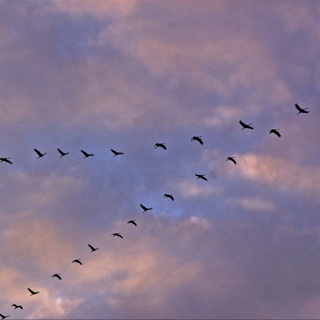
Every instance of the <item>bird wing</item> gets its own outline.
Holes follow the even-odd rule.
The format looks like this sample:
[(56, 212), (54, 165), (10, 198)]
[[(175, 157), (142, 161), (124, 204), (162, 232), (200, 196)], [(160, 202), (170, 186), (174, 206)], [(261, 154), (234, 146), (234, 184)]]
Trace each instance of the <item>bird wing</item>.
[(244, 128), (246, 125), (246, 124), (240, 120), (239, 122)]
[(88, 244), (89, 247), (93, 250), (94, 250), (94, 247), (92, 245)]
[(298, 111), (303, 111), (303, 110), (296, 102), (295, 106)]
[(42, 153), (38, 150), (35, 148), (34, 147), (34, 151), (39, 155), (37, 156), (42, 156)]
[(147, 208), (142, 204), (140, 204), (140, 206), (143, 210), (147, 210)]

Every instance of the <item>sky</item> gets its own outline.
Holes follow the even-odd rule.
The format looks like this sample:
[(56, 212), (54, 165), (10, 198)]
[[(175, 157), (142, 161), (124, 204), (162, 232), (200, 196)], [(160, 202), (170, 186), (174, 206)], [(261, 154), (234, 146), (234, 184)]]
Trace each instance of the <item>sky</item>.
[[(0, 288), (0, 313), (14, 319), (159, 319), (320, 318), (320, 221), (319, 216), (320, 180), (320, 112), (319, 103), (320, 81), (320, 3), (316, 1), (138, 1), (61, 0), (33, 1), (2, 0), (0, 7), (0, 157), (8, 157), (12, 163), (0, 162)], [(310, 112), (297, 115), (296, 103)], [(239, 120), (251, 125), (255, 128), (242, 130)], [(110, 148), (125, 153), (114, 158)], [(201, 136), (204, 145), (190, 139), (194, 136)], [(81, 150), (95, 154), (85, 160)], [(205, 174), (207, 181), (196, 179), (195, 174)], [(269, 133), (271, 129), (279, 129), (281, 137)], [(47, 154), (38, 159), (35, 148)], [(57, 148), (69, 153), (61, 159)], [(140, 203), (153, 209), (143, 213)], [(26, 288), (41, 292), (32, 297)], [(153, 147), (157, 143), (165, 143), (166, 149)], [(167, 193), (174, 195), (174, 201), (162, 196)], [(13, 303), (24, 306), (22, 310), (12, 308)], [(88, 244), (100, 249), (91, 253)], [(111, 233), (120, 233), (124, 238), (112, 237)], [(50, 277), (57, 272), (63, 280)], [(234, 156), (237, 164), (225, 159)], [(81, 258), (82, 265), (71, 262)], [(134, 219), (138, 225), (127, 224)]]

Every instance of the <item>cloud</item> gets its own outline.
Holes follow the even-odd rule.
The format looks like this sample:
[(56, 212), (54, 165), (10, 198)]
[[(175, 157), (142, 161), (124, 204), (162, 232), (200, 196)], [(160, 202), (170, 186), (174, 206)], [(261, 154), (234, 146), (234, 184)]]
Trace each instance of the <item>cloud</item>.
[(316, 167), (302, 167), (284, 160), (280, 160), (275, 158), (248, 153), (243, 155), (238, 155), (238, 167), (233, 171), (249, 180), (267, 184), (279, 190), (283, 188), (289, 190), (293, 190), (297, 192), (303, 193), (303, 196), (318, 198), (320, 192), (320, 188), (317, 183), (320, 177), (320, 169)]

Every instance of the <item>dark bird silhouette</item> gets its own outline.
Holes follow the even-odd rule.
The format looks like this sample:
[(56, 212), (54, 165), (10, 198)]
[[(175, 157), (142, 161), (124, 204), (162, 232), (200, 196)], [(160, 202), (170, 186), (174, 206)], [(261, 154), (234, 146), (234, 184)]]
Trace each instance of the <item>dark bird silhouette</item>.
[(237, 164), (236, 159), (235, 161), (235, 157), (228, 157), (227, 156), (226, 161), (231, 161), (235, 164)]
[(112, 237), (116, 237), (115, 236), (119, 237), (123, 239), (123, 236), (119, 233), (112, 233), (112, 235), (111, 233)]
[(156, 143), (154, 146), (154, 148), (156, 148), (160, 147), (164, 149), (165, 151), (166, 149), (165, 143)]
[(90, 248), (92, 253), (93, 252), (99, 249), (99, 247), (95, 248), (91, 245), (89, 244), (88, 245)]
[(199, 178), (204, 180), (207, 181), (209, 180), (205, 177), (205, 174), (194, 174), (198, 177), (195, 179), (199, 179)]
[(85, 151), (83, 150), (80, 151), (84, 154), (85, 157), (82, 159), (88, 158), (86, 157), (94, 156), (94, 154), (93, 153), (89, 154)]
[(50, 277), (55, 278), (55, 277), (58, 278), (60, 280), (62, 280), (61, 276), (59, 275), (61, 274), (54, 274)]
[(6, 162), (12, 165), (13, 164), (9, 159), (11, 158), (0, 158), (0, 162)]
[(150, 210), (154, 209), (152, 207), (148, 208), (146, 207), (142, 204), (140, 204), (140, 206), (144, 211), (142, 212), (145, 212), (149, 210)]
[(122, 151), (119, 152), (113, 149), (110, 149), (113, 154), (114, 154), (113, 157), (114, 157), (118, 155), (122, 155), (125, 153)]
[(33, 291), (32, 289), (28, 288), (28, 290), (31, 294), (31, 296), (34, 295), (41, 293), (38, 291)]
[(77, 263), (81, 265), (82, 265), (81, 259), (76, 259), (71, 262), (73, 263)]
[(296, 102), (295, 106), (298, 111), (299, 111), (297, 115), (301, 113), (308, 113), (310, 112), (306, 110), (309, 108), (303, 108), (305, 109), (301, 108)]
[(18, 309), (23, 309), (22, 305), (12, 304), (12, 305), (14, 308), (15, 309), (20, 308)]
[(174, 200), (174, 199), (173, 195), (169, 194), (167, 194), (167, 193), (163, 195), (164, 198), (168, 198), (172, 200), (173, 202)]
[(239, 122), (243, 128), (242, 127), (241, 132), (242, 130), (247, 128), (248, 129), (254, 129), (251, 125), (253, 124), (250, 123), (249, 125), (244, 123), (244, 122), (240, 120)]
[(60, 158), (64, 156), (69, 154), (69, 152), (63, 152), (61, 149), (57, 148), (57, 149), (61, 156), (60, 157)]
[(47, 154), (48, 153), (42, 153), (38, 150), (35, 148), (34, 147), (34, 151), (37, 153), (38, 157), (36, 158), (40, 158)]
[(5, 316), (1, 314), (0, 315), (0, 316), (2, 320), (8, 317), (10, 317), (10, 315), (6, 316)]
[(279, 137), (281, 137), (281, 135), (278, 130), (280, 129), (271, 129), (269, 133), (269, 134), (273, 133)]
[(200, 138), (203, 136), (193, 136), (191, 139), (191, 141), (198, 141), (202, 146), (203, 144), (203, 140)]
[(134, 224), (133, 225), (137, 226), (137, 223), (135, 221), (137, 220), (130, 220), (126, 223), (130, 224)]

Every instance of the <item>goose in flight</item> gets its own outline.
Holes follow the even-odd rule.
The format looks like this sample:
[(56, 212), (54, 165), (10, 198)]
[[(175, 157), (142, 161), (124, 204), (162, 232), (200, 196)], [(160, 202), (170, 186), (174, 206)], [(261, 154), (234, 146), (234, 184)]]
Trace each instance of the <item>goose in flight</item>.
[(61, 276), (59, 275), (61, 274), (54, 274), (50, 277), (55, 278), (55, 277), (58, 278), (60, 280), (62, 280)]
[(61, 149), (57, 148), (57, 149), (60, 154), (60, 158), (64, 156), (69, 154), (69, 152), (63, 152)]
[(228, 157), (227, 156), (226, 161), (231, 161), (235, 164), (237, 164), (236, 159), (235, 161), (235, 157), (230, 157), (232, 156)]
[(6, 162), (12, 165), (13, 164), (9, 159), (11, 158), (0, 158), (0, 162)]
[(12, 305), (14, 308), (15, 309), (20, 308), (18, 309), (23, 309), (22, 305), (12, 304)]
[(77, 263), (81, 265), (83, 264), (81, 261), (81, 259), (76, 259), (71, 262), (73, 263)]
[(42, 153), (38, 150), (35, 148), (34, 147), (34, 151), (37, 153), (38, 157), (36, 158), (40, 158), (47, 154), (48, 153)]
[(123, 236), (119, 233), (112, 233), (112, 235), (111, 233), (112, 237), (116, 237), (115, 236), (119, 237), (123, 239)]
[(114, 154), (113, 157), (114, 157), (118, 155), (122, 155), (125, 153), (122, 151), (119, 152), (113, 149), (110, 149), (113, 154)]
[(296, 102), (295, 106), (298, 111), (299, 111), (297, 115), (299, 115), (301, 113), (309, 113), (308, 108), (303, 108), (305, 109), (301, 108)]
[(137, 223), (135, 221), (137, 220), (130, 220), (126, 223), (128, 224), (132, 224), (136, 226), (137, 226)]
[(144, 211), (142, 212), (145, 212), (149, 210), (152, 210), (153, 208), (154, 207), (149, 207), (149, 208), (144, 206), (143, 204), (140, 204), (140, 206)]
[(168, 198), (172, 200), (173, 202), (174, 200), (174, 198), (172, 194), (167, 194), (167, 193), (163, 195), (164, 198)]
[(89, 244), (88, 245), (90, 248), (92, 253), (93, 252), (99, 249), (99, 247), (95, 248), (91, 245)]
[(81, 151), (85, 157), (82, 159), (88, 158), (86, 157), (94, 156), (94, 154), (92, 153), (90, 154), (83, 150), (81, 150)]
[(166, 149), (165, 143), (156, 143), (154, 146), (154, 148), (156, 148), (160, 147), (164, 149), (165, 151)]
[(269, 134), (273, 133), (279, 137), (281, 137), (281, 134), (279, 133), (279, 129), (271, 129), (269, 133)]
[(253, 124), (249, 123), (251, 124), (247, 124), (240, 120), (239, 122), (243, 128), (242, 127), (241, 132), (242, 130), (247, 128), (248, 129), (254, 129), (251, 125)]
[(31, 296), (34, 295), (41, 293), (38, 291), (33, 291), (32, 289), (28, 288), (28, 290), (31, 294)]
[(194, 174), (198, 177), (195, 179), (201, 179), (207, 181), (209, 180), (204, 176), (207, 174)]
[(200, 138), (203, 136), (193, 136), (191, 139), (191, 141), (198, 141), (202, 146), (203, 144), (203, 140)]
[(2, 320), (6, 318), (10, 317), (10, 315), (7, 316), (0, 314), (0, 316)]

